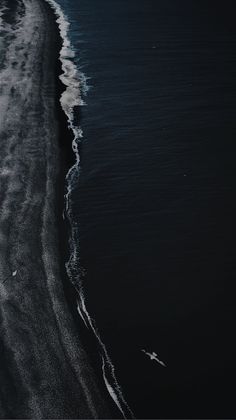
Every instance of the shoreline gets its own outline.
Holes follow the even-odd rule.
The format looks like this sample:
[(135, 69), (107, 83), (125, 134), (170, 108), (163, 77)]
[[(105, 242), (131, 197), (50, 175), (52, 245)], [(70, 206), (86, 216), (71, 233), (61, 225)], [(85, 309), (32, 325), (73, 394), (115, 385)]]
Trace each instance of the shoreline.
[[(1, 277), (8, 280), (0, 284), (2, 347), (7, 362), (2, 358), (1, 367), (3, 373), (1, 377), (0, 410), (1, 418), (111, 418), (110, 402), (100, 386), (81, 343), (77, 326), (77, 321), (73, 320), (73, 289), (66, 277), (64, 262), (68, 254), (67, 240), (68, 232), (62, 218), (62, 210), (64, 206), (64, 178), (72, 158), (71, 143), (67, 142), (70, 137), (58, 100), (62, 89), (58, 76), (61, 72), (58, 56), (60, 40), (54, 17), (49, 5), (41, 0), (31, 2), (24, 0), (25, 8), (16, 37), (12, 28), (11, 54), (6, 69), (13, 65), (13, 69), (8, 75), (8, 83), (6, 93), (9, 103), (5, 110), (7, 116), (0, 127), (4, 132), (7, 141), (2, 145), (2, 158), (7, 166), (2, 169), (6, 180), (3, 184), (1, 193), (3, 198), (0, 221), (1, 237), (0, 259), (1, 263)], [(15, 114), (14, 109), (22, 114)]]
[[(79, 181), (80, 155), (81, 148), (80, 143), (83, 136), (83, 132), (80, 124), (81, 112), (81, 106), (84, 105), (83, 94), (88, 88), (86, 84), (86, 76), (78, 70), (74, 62), (74, 51), (69, 38), (68, 29), (70, 24), (59, 4), (54, 0), (46, 0), (51, 7), (55, 15), (62, 43), (62, 47), (59, 56), (62, 72), (60, 76), (64, 89), (60, 97), (60, 104), (67, 118), (68, 127), (73, 134), (72, 147), (74, 153), (75, 161), (66, 174), (65, 184), (66, 188), (65, 201), (65, 209), (64, 213), (70, 233), (68, 240), (69, 250), (69, 258), (66, 263), (66, 271), (69, 281), (73, 285), (76, 296), (76, 311), (80, 315), (79, 320), (83, 320), (86, 328), (84, 329), (86, 337), (86, 349), (90, 348), (93, 361), (95, 360), (94, 366), (98, 378), (103, 377), (101, 388), (106, 388), (106, 395), (109, 396), (110, 405), (112, 400), (117, 412), (125, 418), (133, 418), (134, 416), (130, 408), (125, 400), (116, 378), (115, 369), (100, 335), (95, 322), (91, 317), (86, 307), (86, 298), (84, 294), (79, 263), (80, 261), (80, 251), (79, 249), (80, 235), (76, 219), (76, 215), (73, 214), (73, 192)], [(79, 110), (80, 114), (77, 116), (75, 111)]]
[[(65, 184), (66, 176), (69, 170), (74, 164), (76, 160), (74, 153), (72, 149), (73, 135), (72, 131), (68, 126), (67, 118), (61, 106), (60, 101), (61, 94), (64, 92), (65, 88), (59, 77), (62, 73), (61, 62), (60, 64), (59, 56), (62, 45), (62, 40), (60, 36), (56, 22), (54, 22), (56, 37), (56, 45), (55, 80), (56, 91), (55, 94), (55, 104), (59, 130), (58, 138), (60, 151), (60, 172), (59, 170), (56, 192), (57, 198), (59, 205), (57, 211), (59, 242), (59, 247), (61, 274), (65, 296), (68, 305), (68, 309), (72, 316), (74, 322), (86, 351), (95, 374), (100, 389), (104, 395), (104, 400), (109, 409), (110, 417), (116, 419), (120, 419), (120, 412), (117, 408), (108, 394), (102, 377), (101, 364), (102, 363), (99, 359), (99, 348), (96, 340), (93, 334), (85, 328), (84, 323), (79, 315), (77, 310), (76, 291), (69, 279), (66, 271), (65, 264), (68, 261), (70, 254), (69, 246), (70, 228), (67, 218), (63, 219), (62, 215), (65, 207), (65, 201), (64, 197), (65, 191)], [(54, 13), (50, 5), (45, 2), (45, 0), (42, 0), (50, 13)], [(78, 106), (76, 118), (80, 124), (80, 114), (81, 110)]]

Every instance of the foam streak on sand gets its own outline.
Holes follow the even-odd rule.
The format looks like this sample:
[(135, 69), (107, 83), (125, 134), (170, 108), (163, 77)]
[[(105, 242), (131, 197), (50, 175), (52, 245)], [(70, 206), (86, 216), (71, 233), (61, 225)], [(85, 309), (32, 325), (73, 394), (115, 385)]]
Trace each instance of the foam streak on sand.
[(71, 228), (70, 245), (70, 258), (66, 265), (68, 275), (78, 294), (77, 301), (77, 306), (78, 312), (87, 328), (89, 327), (97, 339), (100, 347), (101, 357), (101, 367), (104, 380), (107, 389), (110, 395), (122, 414), (124, 418), (134, 417), (127, 403), (124, 398), (120, 387), (116, 379), (114, 367), (100, 336), (94, 321), (90, 316), (86, 307), (85, 298), (82, 281), (80, 276), (79, 257), (79, 230), (72, 211), (72, 194), (74, 187), (78, 184), (80, 162), (80, 158), (78, 149), (78, 145), (83, 136), (82, 129), (74, 124), (74, 108), (85, 104), (83, 98), (87, 92), (88, 88), (85, 75), (79, 71), (73, 61), (74, 53), (68, 34), (69, 27), (69, 23), (59, 4), (53, 0), (45, 0), (51, 5), (55, 12), (62, 40), (62, 47), (60, 53), (60, 59), (62, 67), (62, 73), (59, 78), (66, 87), (60, 98), (61, 105), (67, 117), (69, 127), (73, 133), (73, 138), (72, 147), (75, 154), (76, 160), (75, 164), (71, 167), (67, 174), (66, 181), (67, 192), (65, 197), (66, 215)]
[(4, 23), (2, 17), (4, 13), (4, 12), (6, 9), (4, 2), (0, 7), (0, 31), (3, 29), (4, 25)]
[(109, 418), (109, 411), (102, 392), (98, 388), (97, 382), (82, 346), (65, 298), (59, 261), (58, 232), (59, 223), (56, 213), (59, 199), (56, 195), (56, 187), (58, 180), (60, 159), (58, 141), (58, 129), (55, 105), (55, 69), (57, 41), (54, 16), (46, 2), (39, 0), (12, 0), (7, 3), (7, 22), (4, 21), (4, 9), (1, 18), (0, 111), (0, 174), (1, 178), (0, 189), (1, 204), (0, 211), (0, 317), (1, 325), (0, 368), (0, 418)]

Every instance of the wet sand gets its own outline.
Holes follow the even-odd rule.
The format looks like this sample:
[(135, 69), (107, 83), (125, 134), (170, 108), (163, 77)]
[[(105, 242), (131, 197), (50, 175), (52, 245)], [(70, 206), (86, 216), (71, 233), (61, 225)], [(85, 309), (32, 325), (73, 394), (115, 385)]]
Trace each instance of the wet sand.
[(0, 216), (0, 272), (1, 276), (0, 291), (1, 321), (0, 374), (0, 418), (111, 418), (104, 390), (98, 391), (98, 382), (81, 343), (79, 331), (68, 302), (73, 303), (73, 291), (66, 282), (64, 266), (66, 251), (65, 227), (62, 220), (64, 176), (72, 158), (65, 144), (66, 123), (58, 106), (59, 91), (62, 87), (57, 83), (59, 38), (53, 14), (49, 6), (42, 1), (34, 0), (25, 0), (21, 2), (11, 2), (11, 10), (7, 12), (6, 18), (8, 22), (5, 28), (6, 37), (4, 41), (5, 52), (3, 66), (0, 70), (1, 89), (0, 100), (0, 133), (1, 137), (0, 152), (0, 195), (1, 199)]

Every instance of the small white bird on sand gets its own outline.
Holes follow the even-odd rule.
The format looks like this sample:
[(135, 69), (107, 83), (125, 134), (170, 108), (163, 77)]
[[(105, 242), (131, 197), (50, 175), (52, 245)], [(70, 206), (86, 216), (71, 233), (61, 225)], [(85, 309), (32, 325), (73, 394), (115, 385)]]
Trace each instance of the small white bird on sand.
[(154, 352), (150, 353), (143, 349), (142, 348), (142, 352), (143, 352), (149, 357), (150, 357), (151, 360), (155, 360), (156, 361), (161, 365), (164, 367), (166, 367), (165, 363), (158, 358), (156, 353)]

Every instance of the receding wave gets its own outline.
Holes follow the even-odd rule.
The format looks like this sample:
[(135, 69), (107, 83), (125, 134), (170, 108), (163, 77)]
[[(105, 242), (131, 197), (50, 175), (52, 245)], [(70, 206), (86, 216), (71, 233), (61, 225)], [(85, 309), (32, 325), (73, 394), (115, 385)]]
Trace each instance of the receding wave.
[(122, 414), (124, 418), (129, 418), (134, 416), (123, 396), (122, 391), (116, 379), (114, 367), (104, 344), (96, 327), (95, 321), (91, 318), (87, 310), (85, 296), (82, 281), (80, 275), (79, 236), (79, 230), (72, 211), (72, 193), (78, 182), (80, 163), (80, 158), (78, 145), (83, 136), (82, 129), (74, 123), (74, 108), (85, 105), (84, 98), (89, 88), (86, 82), (86, 76), (78, 70), (73, 60), (75, 55), (68, 35), (69, 23), (60, 5), (55, 0), (46, 0), (54, 10), (62, 41), (62, 46), (59, 57), (61, 62), (62, 72), (60, 79), (64, 85), (65, 89), (60, 98), (61, 106), (67, 117), (69, 129), (73, 131), (73, 139), (72, 146), (76, 159), (75, 163), (68, 172), (66, 178), (66, 186), (67, 192), (65, 196), (65, 213), (71, 228), (71, 232), (69, 241), (70, 251), (70, 256), (69, 260), (66, 264), (67, 274), (77, 293), (77, 310), (87, 328), (90, 328), (98, 341), (101, 354), (101, 369), (106, 387), (110, 395)]

